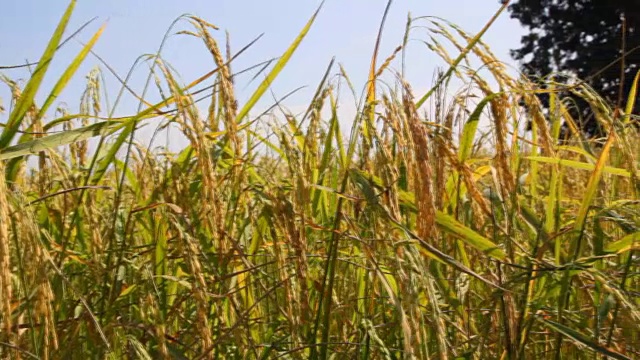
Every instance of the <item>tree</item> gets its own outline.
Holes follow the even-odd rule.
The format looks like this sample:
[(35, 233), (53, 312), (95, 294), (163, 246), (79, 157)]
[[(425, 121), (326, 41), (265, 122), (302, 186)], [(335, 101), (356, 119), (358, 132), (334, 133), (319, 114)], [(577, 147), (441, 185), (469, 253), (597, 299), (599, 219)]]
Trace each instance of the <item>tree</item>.
[[(521, 47), (511, 52), (513, 58), (521, 62), (521, 70), (531, 78), (543, 77), (553, 73), (571, 74), (586, 82), (614, 107), (620, 104), (620, 99), (626, 99), (637, 71), (640, 70), (640, 0), (517, 0), (508, 7), (512, 18), (517, 19), (530, 32), (521, 38)], [(582, 130), (589, 136), (602, 135), (602, 129), (585, 104), (576, 97), (572, 96), (581, 110), (575, 113), (581, 120)], [(638, 111), (638, 102), (636, 98), (635, 115)]]

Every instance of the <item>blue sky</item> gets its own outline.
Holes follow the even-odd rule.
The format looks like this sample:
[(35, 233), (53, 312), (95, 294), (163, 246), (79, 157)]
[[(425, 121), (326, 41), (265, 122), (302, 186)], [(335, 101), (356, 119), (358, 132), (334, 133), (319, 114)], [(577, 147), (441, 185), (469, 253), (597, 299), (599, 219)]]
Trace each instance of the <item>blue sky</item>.
[[(67, 31), (67, 35), (92, 18), (98, 18), (76, 38), (86, 42), (103, 23), (107, 23), (106, 30), (95, 48), (96, 52), (123, 77), (138, 56), (155, 52), (170, 24), (179, 16), (186, 13), (196, 15), (220, 27), (216, 38), (224, 45), (224, 30), (230, 32), (232, 49), (236, 51), (263, 32), (261, 40), (241, 56), (232, 66), (236, 71), (282, 54), (318, 6), (320, 1), (271, 0), (267, 1), (220, 0), (214, 1), (118, 0), (102, 1), (79, 0)], [(332, 57), (344, 66), (359, 92), (364, 87), (372, 51), (386, 0), (326, 0), (314, 26), (288, 65), (273, 85), (274, 94), (281, 96), (300, 86), (308, 86), (286, 102), (290, 107), (302, 106), (308, 101)], [(67, 5), (67, 1), (22, 0), (5, 2), (0, 17), (0, 66), (22, 64), (26, 61), (37, 61), (41, 54)], [(498, 0), (396, 1), (392, 5), (385, 27), (380, 56), (382, 62), (401, 42), (408, 13), (414, 16), (438, 16), (455, 23), (471, 33), (478, 32), (500, 6)], [(163, 55), (181, 74), (185, 82), (189, 82), (214, 68), (212, 60), (200, 40), (181, 35), (171, 36)], [(415, 30), (407, 52), (407, 76), (418, 96), (432, 84), (435, 68), (444, 64), (418, 40), (426, 40), (426, 30)], [(509, 49), (518, 47), (523, 30), (505, 11), (484, 38), (497, 56), (511, 66), (516, 66), (509, 56)], [(73, 112), (77, 110), (79, 97), (85, 82), (84, 76), (100, 62), (90, 56), (61, 98)], [(52, 64), (43, 86), (49, 89), (81, 47), (80, 41), (71, 41), (61, 50)], [(255, 72), (236, 79), (240, 102), (247, 98), (258, 85), (258, 81), (249, 82)], [(145, 67), (139, 67), (130, 85), (139, 92), (146, 74)], [(0, 70), (4, 74), (13, 79), (27, 79), (25, 70)], [(128, 98), (117, 112), (121, 116), (132, 112), (136, 103)], [(119, 84), (108, 74), (107, 89), (113, 101)], [(4, 106), (8, 107), (8, 90), (0, 83), (0, 93)], [(184, 20), (173, 31), (192, 29)], [(273, 101), (265, 98), (262, 107)], [(6, 121), (6, 113), (0, 116), (0, 121)], [(47, 94), (39, 94), (40, 100)]]

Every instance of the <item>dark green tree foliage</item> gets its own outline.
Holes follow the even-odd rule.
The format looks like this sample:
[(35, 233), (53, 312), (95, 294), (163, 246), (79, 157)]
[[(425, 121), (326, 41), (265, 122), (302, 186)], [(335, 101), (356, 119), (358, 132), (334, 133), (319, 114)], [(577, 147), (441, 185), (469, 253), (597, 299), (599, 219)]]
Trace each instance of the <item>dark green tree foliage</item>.
[[(626, 100), (634, 78), (640, 67), (640, 0), (517, 0), (509, 6), (511, 17), (516, 19), (530, 31), (521, 40), (521, 48), (512, 51), (512, 57), (521, 62), (522, 71), (533, 78), (546, 76), (552, 73), (559, 73), (571, 74), (586, 82), (615, 107), (621, 99)], [(584, 132), (589, 136), (602, 135), (602, 130), (591, 113), (582, 102), (573, 97), (580, 110), (574, 112), (580, 123)], [(638, 114), (638, 100), (633, 114)]]

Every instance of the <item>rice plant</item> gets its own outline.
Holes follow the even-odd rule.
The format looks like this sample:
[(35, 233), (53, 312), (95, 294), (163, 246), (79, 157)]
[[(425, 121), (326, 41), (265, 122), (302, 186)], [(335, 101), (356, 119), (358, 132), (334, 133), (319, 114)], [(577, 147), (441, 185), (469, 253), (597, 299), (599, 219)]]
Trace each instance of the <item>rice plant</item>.
[[(361, 99), (345, 71), (332, 60), (304, 114), (292, 114), (278, 103), (262, 114), (255, 107), (313, 26), (317, 11), (278, 60), (264, 68), (263, 81), (244, 105), (237, 101), (230, 45), (221, 46), (216, 26), (195, 16), (179, 18), (180, 34), (200, 38), (216, 69), (187, 83), (159, 53), (146, 58), (150, 75), (144, 93), (135, 93), (123, 78), (113, 104), (104, 101), (106, 68), (92, 70), (76, 111), (55, 107), (54, 101), (88, 56), (104, 30), (97, 31), (50, 90), (41, 88), (42, 80), (62, 40), (76, 1), (71, 1), (25, 88), (3, 75), (13, 94), (0, 135), (0, 333), (0, 357), (16, 359), (569, 359), (599, 358), (632, 359), (640, 357), (640, 227), (638, 119), (634, 117), (635, 86), (624, 109), (614, 109), (582, 82), (559, 83), (550, 75), (550, 105), (545, 109), (537, 98), (542, 88), (529, 79), (512, 77), (481, 38), (504, 6), (478, 35), (438, 18), (410, 18), (397, 50), (383, 59), (374, 48), (367, 86)], [(405, 55), (409, 37), (417, 27), (429, 29), (427, 44), (447, 64), (426, 94), (417, 94), (393, 65)], [(600, 141), (586, 140), (568, 112), (562, 93), (571, 92), (584, 98), (609, 135)], [(189, 142), (181, 151), (150, 147), (137, 134), (139, 127), (153, 121), (160, 131), (177, 131)], [(141, 105), (131, 116), (113, 117), (123, 92), (133, 92)], [(337, 106), (351, 95), (359, 103), (355, 118), (345, 119)], [(563, 142), (558, 141), (562, 123), (569, 124)], [(162, 97), (159, 103), (146, 100), (153, 91)], [(49, 94), (41, 105), (34, 100), (37, 93)], [(451, 89), (453, 79), (464, 84), (462, 89)], [(352, 124), (349, 135), (340, 125)]]

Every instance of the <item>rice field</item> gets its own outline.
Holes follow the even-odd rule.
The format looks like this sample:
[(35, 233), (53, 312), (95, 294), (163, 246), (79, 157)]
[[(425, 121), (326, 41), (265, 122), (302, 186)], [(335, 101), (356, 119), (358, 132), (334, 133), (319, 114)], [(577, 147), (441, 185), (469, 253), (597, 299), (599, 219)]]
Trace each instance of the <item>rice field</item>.
[[(358, 93), (339, 64), (331, 62), (304, 114), (291, 114), (278, 104), (264, 114), (255, 107), (313, 26), (316, 13), (277, 60), (265, 68), (263, 79), (245, 104), (237, 101), (231, 55), (210, 22), (194, 17), (184, 19), (212, 57), (214, 71), (185, 83), (160, 54), (150, 59), (148, 88), (160, 94), (163, 101), (152, 103), (139, 93), (140, 110), (130, 116), (113, 117), (102, 95), (129, 91), (124, 78), (121, 89), (104, 89), (100, 72), (91, 72), (75, 113), (56, 111), (56, 99), (83, 63), (104, 31), (100, 28), (61, 75), (46, 72), (63, 38), (76, 1), (72, 1), (24, 87), (2, 74), (12, 93), (0, 123), (0, 359), (640, 359), (640, 171), (635, 86), (620, 109), (612, 108), (583, 82), (562, 83), (549, 76), (544, 84), (509, 74), (481, 37), (505, 7), (476, 35), (440, 19), (422, 19), (432, 31), (431, 49), (447, 63), (427, 93), (416, 93), (395, 69), (407, 44), (407, 35), (393, 54), (373, 52), (368, 82), (354, 118), (344, 119), (338, 109), (343, 93)], [(148, 147), (136, 137), (139, 127), (152, 120), (180, 132), (189, 144), (178, 151)], [(569, 113), (568, 93), (583, 97), (608, 135), (602, 140), (587, 139)], [(41, 87), (45, 74), (59, 79), (52, 89)], [(463, 82), (465, 91), (449, 91), (452, 80)], [(397, 79), (391, 86), (378, 80), (385, 74)], [(549, 108), (543, 107), (537, 95), (549, 94)], [(473, 62), (481, 63), (486, 72), (477, 72)], [(43, 103), (35, 103), (36, 94), (45, 94)]]

